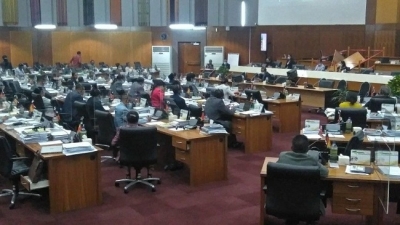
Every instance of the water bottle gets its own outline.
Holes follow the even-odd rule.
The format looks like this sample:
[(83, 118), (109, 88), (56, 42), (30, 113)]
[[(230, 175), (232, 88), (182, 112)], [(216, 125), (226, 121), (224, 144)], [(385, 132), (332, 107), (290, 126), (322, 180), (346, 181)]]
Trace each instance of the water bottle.
[(352, 129), (352, 121), (350, 117), (349, 117), (346, 122), (346, 126), (345, 129), (346, 133), (351, 133)]
[(333, 161), (337, 161), (338, 159), (338, 148), (335, 142), (334, 141), (330, 149), (330, 160)]

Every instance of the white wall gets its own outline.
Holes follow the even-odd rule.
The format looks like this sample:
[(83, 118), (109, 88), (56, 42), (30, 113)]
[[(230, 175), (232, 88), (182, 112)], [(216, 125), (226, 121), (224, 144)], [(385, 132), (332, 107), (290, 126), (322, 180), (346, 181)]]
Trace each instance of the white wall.
[(348, 24), (365, 24), (366, 10), (366, 0), (259, 0), (258, 15), (258, 25), (325, 25)]

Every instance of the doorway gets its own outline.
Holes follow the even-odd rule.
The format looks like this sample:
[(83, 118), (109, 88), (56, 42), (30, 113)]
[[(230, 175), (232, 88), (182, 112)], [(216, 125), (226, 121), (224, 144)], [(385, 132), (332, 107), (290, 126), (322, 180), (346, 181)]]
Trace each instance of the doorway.
[(178, 65), (179, 71), (177, 72), (186, 74), (187, 73), (192, 72), (196, 74), (200, 73), (201, 61), (201, 55), (200, 42), (179, 42), (178, 45)]

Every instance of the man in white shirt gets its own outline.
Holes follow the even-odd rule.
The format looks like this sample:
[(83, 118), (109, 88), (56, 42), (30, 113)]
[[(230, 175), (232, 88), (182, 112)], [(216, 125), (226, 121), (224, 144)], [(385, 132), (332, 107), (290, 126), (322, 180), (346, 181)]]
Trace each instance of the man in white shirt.
[(315, 70), (316, 71), (324, 71), (325, 70), (325, 66), (322, 62), (322, 59), (320, 59), (318, 64), (316, 65)]
[(229, 100), (229, 97), (232, 96), (232, 97), (236, 95), (235, 94), (231, 89), (230, 86), (227, 85), (228, 81), (227, 77), (226, 79), (225, 77), (221, 82), (221, 84), (217, 86), (216, 85), (216, 89), (219, 89), (223, 90), (224, 96), (224, 100)]
[(25, 77), (24, 66), (23, 64), (19, 64), (17, 68), (15, 68), (15, 76), (21, 79)]

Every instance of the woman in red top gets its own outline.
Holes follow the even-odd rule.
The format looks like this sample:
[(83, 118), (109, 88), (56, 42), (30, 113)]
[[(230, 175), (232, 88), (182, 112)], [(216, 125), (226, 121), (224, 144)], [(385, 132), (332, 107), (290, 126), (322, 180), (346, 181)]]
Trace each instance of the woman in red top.
[(152, 107), (160, 109), (163, 109), (164, 107), (164, 87), (165, 85), (163, 81), (161, 80), (153, 80), (154, 85), (151, 94), (151, 103)]

